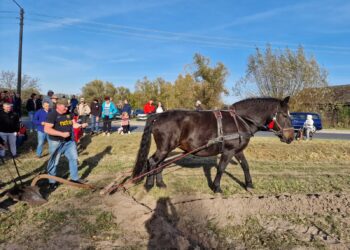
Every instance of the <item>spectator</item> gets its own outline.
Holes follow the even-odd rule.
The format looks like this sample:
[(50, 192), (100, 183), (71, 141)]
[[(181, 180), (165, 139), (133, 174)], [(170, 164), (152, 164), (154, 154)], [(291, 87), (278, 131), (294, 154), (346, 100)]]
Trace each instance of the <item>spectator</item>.
[(36, 111), (37, 111), (43, 108), (42, 103), (43, 105), (43, 96), (41, 95), (40, 94), (36, 100)]
[(37, 111), (34, 116), (34, 124), (36, 125), (37, 129), (37, 134), (38, 144), (36, 152), (38, 158), (41, 158), (43, 149), (43, 146), (45, 142), (45, 140), (48, 140), (48, 135), (44, 132), (44, 128), (45, 122), (46, 121), (49, 110), (49, 104), (48, 102), (44, 102), (43, 104), (43, 108)]
[(203, 110), (202, 104), (201, 101), (197, 100), (195, 105), (195, 109), (196, 111), (200, 111)]
[(73, 95), (70, 101), (70, 112), (73, 113), (78, 104), (78, 100), (77, 100), (75, 95)]
[(158, 102), (158, 106), (156, 110), (156, 113), (160, 113), (164, 112), (164, 110), (162, 106), (161, 102)]
[(105, 97), (105, 102), (103, 102), (102, 107), (102, 114), (101, 116), (103, 120), (103, 135), (105, 135), (109, 136), (111, 131), (111, 121), (114, 116), (117, 112), (117, 110), (113, 102), (111, 102), (109, 97)]
[(56, 105), (58, 98), (56, 95), (52, 95), (51, 100), (52, 104), (52, 108), (50, 108), (50, 112), (52, 110), (54, 110), (56, 109)]
[(43, 102), (48, 102), (49, 104), (49, 108), (50, 110), (54, 109), (52, 98), (54, 94), (55, 93), (51, 90), (50, 89), (47, 93), (47, 97), (46, 95), (43, 99)]
[(5, 93), (4, 92), (0, 92), (0, 110), (4, 109), (3, 108), (3, 103), (5, 103)]
[(127, 112), (130, 118), (131, 115), (131, 112), (132, 108), (130, 104), (129, 104), (127, 99), (125, 99), (124, 102), (124, 104), (121, 112), (124, 113), (122, 112)]
[[(20, 124), (18, 115), (12, 111), (11, 110), (11, 104), (5, 102), (3, 105), (3, 109), (0, 113), (0, 137), (4, 140), (5, 144), (9, 143), (10, 149), (12, 156), (16, 157), (17, 153), (16, 146), (16, 135), (20, 128)], [(0, 157), (4, 157), (5, 156), (5, 152), (4, 150), (0, 150)]]
[[(69, 104), (68, 100), (62, 98), (57, 100), (56, 105), (56, 109), (49, 113), (48, 114), (47, 119), (44, 126), (44, 132), (48, 134), (49, 138), (49, 149), (51, 157), (48, 164), (47, 169), (49, 175), (56, 176), (56, 169), (60, 159), (61, 154), (64, 154), (68, 160), (71, 179), (72, 182), (79, 183), (85, 183), (86, 181), (79, 178), (78, 173), (78, 155), (77, 151), (76, 144), (73, 140), (72, 134), (73, 128), (86, 127), (88, 123), (80, 124), (73, 120), (71, 114), (67, 113)], [(53, 190), (57, 188), (57, 184), (55, 180), (49, 179), (50, 189)]]
[(127, 112), (123, 112), (121, 116), (121, 123), (122, 129), (121, 133), (122, 135), (125, 134), (130, 134), (130, 127), (129, 116)]
[[(78, 144), (80, 141), (80, 140), (83, 135), (83, 128), (79, 127), (80, 128), (73, 128), (74, 137), (74, 141)], [(73, 113), (74, 114), (73, 119), (74, 121), (78, 123), (79, 120), (78, 117), (79, 119), (78, 115), (77, 115)]]
[[(88, 121), (89, 116), (91, 112), (91, 110), (88, 104), (86, 103), (84, 98), (80, 98), (80, 102), (78, 106), (77, 107), (77, 111), (79, 118), (80, 122), (83, 123), (87, 123)], [(83, 129), (83, 131), (85, 135), (85, 131)]]
[(99, 119), (101, 116), (101, 106), (97, 98), (95, 98), (91, 104), (90, 107), (91, 111), (90, 115), (91, 121), (91, 133), (98, 133), (99, 131)]
[(34, 93), (32, 93), (30, 98), (27, 100), (26, 107), (30, 121), (29, 128), (32, 133), (35, 128), (35, 126), (33, 122), (34, 120), (34, 115), (36, 111), (36, 94)]
[(27, 134), (27, 129), (21, 121), (20, 124), (20, 128), (17, 134), (16, 143), (16, 147), (19, 148), (24, 142), (25, 141), (26, 141), (28, 137)]
[(314, 122), (312, 118), (312, 115), (307, 115), (307, 118), (304, 123), (304, 129), (306, 133), (306, 139), (309, 140), (310, 138), (310, 132), (314, 132)]
[(155, 106), (153, 104), (153, 100), (149, 100), (149, 102), (147, 102), (144, 106), (144, 113), (146, 114), (150, 114), (155, 112)]
[(13, 105), (15, 101), (15, 92), (9, 92), (9, 98), (10, 104), (12, 104)]
[(13, 106), (13, 111), (18, 114), (19, 117), (23, 116), (22, 115), (22, 100), (19, 94), (15, 94)]
[(11, 99), (8, 91), (6, 90), (4, 91), (5, 97), (4, 98), (4, 102), (11, 104), (12, 104), (12, 100)]

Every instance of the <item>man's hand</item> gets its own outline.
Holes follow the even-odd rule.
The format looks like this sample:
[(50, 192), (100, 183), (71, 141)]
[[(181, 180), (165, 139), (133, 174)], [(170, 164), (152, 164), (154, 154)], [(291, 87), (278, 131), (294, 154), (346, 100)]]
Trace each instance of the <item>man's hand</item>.
[(81, 124), (81, 127), (84, 128), (88, 127), (88, 123), (85, 123)]
[(41, 125), (45, 126), (45, 122), (41, 122)]
[(70, 137), (70, 133), (68, 132), (62, 132), (62, 137), (66, 138)]

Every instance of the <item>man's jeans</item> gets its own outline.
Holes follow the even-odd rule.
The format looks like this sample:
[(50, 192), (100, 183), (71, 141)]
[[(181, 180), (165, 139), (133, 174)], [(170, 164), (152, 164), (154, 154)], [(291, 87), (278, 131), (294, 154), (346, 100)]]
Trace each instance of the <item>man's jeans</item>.
[[(17, 155), (16, 144), (16, 133), (8, 133), (0, 132), (0, 136), (3, 140), (6, 146), (9, 144), (10, 149), (12, 156), (16, 156)], [(0, 150), (0, 157), (4, 157), (5, 155), (5, 150), (1, 149)]]
[(45, 133), (38, 130), (37, 132), (38, 144), (36, 152), (37, 156), (40, 157), (42, 156), (42, 152), (43, 146), (45, 142), (45, 140), (48, 140), (48, 135)]
[(34, 119), (35, 111), (29, 111), (28, 114), (30, 120), (29, 127), (30, 130), (34, 130), (36, 127), (34, 123)]
[[(75, 142), (71, 140), (66, 142), (55, 141), (53, 140), (48, 139), (49, 145), (49, 151), (51, 156), (49, 161), (48, 163), (47, 170), (49, 175), (56, 176), (57, 170), (57, 166), (59, 162), (62, 153), (67, 158), (69, 162), (69, 164), (70, 176), (72, 180), (77, 180), (79, 179), (78, 172), (78, 155), (76, 146)], [(57, 181), (49, 179), (50, 184), (51, 183), (55, 183)]]
[(92, 115), (91, 116), (91, 131), (98, 132), (99, 130), (99, 125), (98, 118), (100, 117)]

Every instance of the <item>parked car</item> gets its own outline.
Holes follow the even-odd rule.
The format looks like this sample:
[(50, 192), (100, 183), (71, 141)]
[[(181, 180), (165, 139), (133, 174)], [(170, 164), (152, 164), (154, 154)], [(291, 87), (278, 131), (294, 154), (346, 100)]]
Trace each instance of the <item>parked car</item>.
[(322, 123), (320, 115), (316, 113), (306, 112), (292, 112), (290, 113), (291, 117), (292, 125), (295, 131), (297, 131), (302, 128), (306, 119), (307, 115), (312, 115), (312, 119), (313, 119), (316, 130), (321, 130), (322, 128)]
[(137, 110), (132, 110), (132, 115), (131, 113), (132, 117), (137, 117), (138, 114), (142, 114), (145, 112), (141, 109), (135, 109)]
[(137, 110), (135, 110), (134, 115), (136, 115), (136, 120), (141, 120), (143, 121), (147, 120), (147, 114), (145, 114), (143, 110), (139, 109)]

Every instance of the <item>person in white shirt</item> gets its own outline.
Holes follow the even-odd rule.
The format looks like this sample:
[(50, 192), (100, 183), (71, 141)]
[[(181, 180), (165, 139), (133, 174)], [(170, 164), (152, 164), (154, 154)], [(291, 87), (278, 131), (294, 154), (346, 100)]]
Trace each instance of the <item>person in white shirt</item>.
[(160, 113), (164, 112), (161, 102), (158, 102), (158, 106), (156, 110), (156, 113)]
[(312, 115), (307, 115), (307, 118), (304, 123), (304, 129), (306, 132), (306, 139), (309, 140), (310, 138), (310, 132), (314, 132), (314, 122), (312, 118)]

